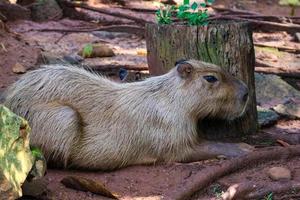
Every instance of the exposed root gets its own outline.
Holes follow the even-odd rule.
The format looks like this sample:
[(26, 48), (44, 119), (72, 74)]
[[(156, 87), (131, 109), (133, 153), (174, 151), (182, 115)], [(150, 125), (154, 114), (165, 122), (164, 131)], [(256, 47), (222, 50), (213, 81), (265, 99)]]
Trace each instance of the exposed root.
[(295, 181), (290, 181), (288, 182), (283, 182), (283, 183), (279, 185), (278, 183), (273, 183), (266, 185), (266, 187), (261, 188), (258, 190), (254, 192), (252, 192), (247, 195), (246, 195), (244, 199), (259, 199), (266, 196), (267, 195), (272, 192), (273, 194), (277, 194), (286, 193), (292, 191), (299, 191), (300, 187), (300, 183)]
[[(187, 199), (196, 192), (206, 187), (211, 183), (215, 181), (224, 176), (234, 172), (240, 169), (263, 163), (268, 162), (266, 161), (285, 159), (293, 157), (300, 155), (300, 145), (296, 145), (288, 147), (278, 147), (268, 148), (267, 150), (250, 153), (248, 155), (241, 157), (229, 160), (220, 165), (207, 168), (197, 173), (189, 178), (185, 180), (175, 188), (171, 188), (164, 197), (164, 199)], [(254, 192), (252, 195), (254, 196)]]

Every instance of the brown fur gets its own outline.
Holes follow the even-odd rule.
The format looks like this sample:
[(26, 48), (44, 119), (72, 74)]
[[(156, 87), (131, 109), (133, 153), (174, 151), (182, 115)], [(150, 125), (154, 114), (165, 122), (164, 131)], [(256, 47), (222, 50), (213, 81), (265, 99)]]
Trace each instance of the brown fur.
[[(196, 130), (197, 120), (208, 116), (229, 119), (234, 119), (243, 113), (246, 102), (242, 100), (242, 96), (248, 91), (246, 85), (230, 75), (217, 66), (199, 61), (191, 60), (179, 64), (165, 75), (150, 78), (140, 82), (119, 84), (76, 67), (54, 65), (50, 66), (45, 66), (40, 69), (27, 73), (8, 90), (5, 105), (28, 120), (32, 128), (31, 140), (32, 144), (40, 147), (49, 162), (60, 163), (65, 167), (76, 167), (88, 169), (98, 169), (107, 170), (135, 164), (144, 164), (157, 162), (184, 161), (194, 160), (195, 150), (202, 144)], [(208, 75), (213, 75), (219, 80), (214, 83), (210, 83), (202, 77)], [(197, 159), (203, 158), (199, 155)]]

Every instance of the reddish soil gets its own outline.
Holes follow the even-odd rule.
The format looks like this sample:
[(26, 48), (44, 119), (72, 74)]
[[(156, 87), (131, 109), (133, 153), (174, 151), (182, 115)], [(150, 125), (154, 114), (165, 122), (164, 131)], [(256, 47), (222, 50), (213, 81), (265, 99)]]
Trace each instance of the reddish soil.
[(18, 63), (22, 65), (27, 69), (33, 68), (35, 65), (40, 51), (37, 47), (31, 46), (27, 43), (21, 39), (19, 39), (23, 37), (18, 37), (12, 33), (8, 33), (5, 29), (0, 30), (0, 46), (1, 44), (0, 51), (0, 65), (1, 69), (0, 78), (0, 93), (9, 85), (15, 81), (18, 75), (13, 72), (12, 68)]
[[(141, 69), (147, 66), (145, 54), (145, 40), (137, 36), (128, 34), (115, 34), (77, 33), (65, 34), (57, 32), (40, 32), (32, 30), (53, 27), (57, 28), (92, 27), (94, 23), (65, 19), (55, 22), (51, 21), (39, 24), (29, 21), (8, 22), (10, 29), (21, 34), (21, 40), (13, 34), (0, 29), (0, 71), (0, 92), (17, 79), (19, 75), (12, 72), (12, 67), (17, 63), (21, 63), (28, 71), (36, 64), (40, 49), (51, 53), (59, 57), (77, 52), (85, 43), (103, 42), (113, 48), (117, 56), (112, 58), (88, 59), (83, 62), (91, 66), (106, 65), (113, 65), (118, 68), (123, 65), (130, 66), (142, 66)], [(222, 165), (222, 159), (209, 161), (184, 164), (170, 164), (151, 166), (134, 166), (111, 172), (90, 172), (66, 170), (49, 169), (47, 175), (43, 178), (47, 185), (48, 193), (42, 198), (51, 199), (70, 199), (74, 200), (89, 199), (108, 199), (88, 192), (82, 192), (67, 188), (60, 183), (61, 179), (69, 175), (76, 175), (100, 181), (106, 185), (108, 189), (120, 195), (121, 199), (149, 199), (154, 200), (159, 199), (167, 190), (180, 184), (183, 180), (187, 181), (195, 173), (213, 165)], [(291, 160), (284, 160), (267, 163), (239, 171), (223, 178), (196, 194), (192, 199), (215, 199), (218, 192), (212, 192), (217, 185), (223, 190), (234, 183), (252, 182), (257, 184), (257, 188), (262, 188), (272, 182), (266, 175), (267, 169), (273, 166), (284, 166), (292, 170), (293, 180), (300, 182), (300, 158), (295, 158)], [(261, 133), (248, 138), (248, 142), (253, 144), (257, 147), (263, 147), (271, 145), (279, 138), (292, 144), (300, 142), (300, 120), (293, 120), (283, 119), (270, 128), (263, 129)], [(288, 7), (277, 6), (277, 1), (241, 1), (217, 0), (215, 4), (242, 9), (247, 9), (265, 14), (288, 15), (290, 11)], [(299, 65), (300, 59), (299, 55), (288, 53), (275, 54), (256, 49), (257, 59), (286, 66)], [(280, 45), (299, 46), (294, 40), (294, 36), (286, 33), (254, 33), (254, 42), (276, 42)], [(292, 196), (283, 197), (282, 195), (292, 195), (291, 193), (276, 195), (276, 199), (293, 199)], [(114, 21), (120, 24), (120, 20), (106, 16), (106, 23)], [(140, 2), (132, 1), (131, 5), (140, 5)], [(299, 7), (295, 16), (300, 16)], [(273, 142), (269, 143), (271, 137)]]

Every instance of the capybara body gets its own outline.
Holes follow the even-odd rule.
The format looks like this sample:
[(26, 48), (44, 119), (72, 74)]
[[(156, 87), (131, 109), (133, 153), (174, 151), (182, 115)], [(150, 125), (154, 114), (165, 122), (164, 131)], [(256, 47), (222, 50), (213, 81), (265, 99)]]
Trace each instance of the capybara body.
[(21, 116), (27, 119), (32, 127), (31, 144), (40, 147), (48, 161), (66, 167), (107, 170), (135, 164), (145, 164), (157, 162), (186, 161), (197, 145), (201, 144), (197, 130), (197, 120), (206, 117), (215, 117), (229, 119), (233, 119), (241, 115), (245, 107), (247, 96), (247, 88), (244, 83), (230, 75), (217, 66), (199, 61), (191, 60), (178, 62), (174, 68), (162, 76), (152, 77), (140, 82), (128, 83), (117, 83), (77, 67), (56, 65), (44, 66), (37, 70), (28, 72), (6, 91), (5, 105)]

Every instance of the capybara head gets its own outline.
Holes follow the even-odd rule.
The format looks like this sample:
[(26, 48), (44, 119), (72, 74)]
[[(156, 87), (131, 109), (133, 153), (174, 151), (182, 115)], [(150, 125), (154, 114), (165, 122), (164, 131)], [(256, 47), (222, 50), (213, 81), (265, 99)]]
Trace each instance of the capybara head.
[(176, 67), (175, 72), (179, 77), (181, 83), (181, 87), (188, 99), (188, 103), (192, 106), (192, 111), (196, 114), (198, 118), (212, 117), (231, 120), (242, 115), (248, 102), (248, 89), (245, 83), (229, 74), (220, 67), (212, 64), (196, 60), (181, 60), (176, 62)]

